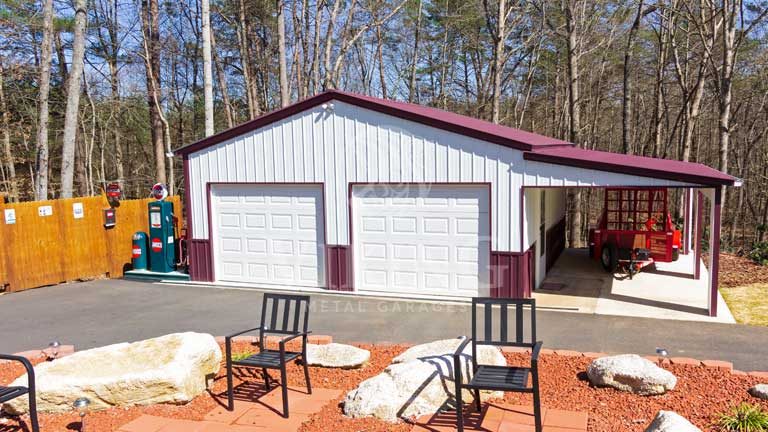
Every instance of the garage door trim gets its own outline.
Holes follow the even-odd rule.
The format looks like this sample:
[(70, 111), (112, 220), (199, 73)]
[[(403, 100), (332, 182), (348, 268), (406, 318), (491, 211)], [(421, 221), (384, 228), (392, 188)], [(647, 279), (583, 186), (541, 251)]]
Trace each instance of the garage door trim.
[[(488, 257), (490, 258), (493, 253), (493, 222), (492, 218), (493, 210), (493, 190), (491, 182), (348, 182), (348, 219), (350, 260), (346, 263), (349, 267), (348, 273), (354, 286), (353, 291), (358, 292), (362, 290), (357, 286), (356, 269), (354, 267), (356, 254), (354, 233), (355, 235), (354, 216), (354, 189), (357, 187), (372, 186), (402, 186), (400, 187), (422, 186), (427, 187), (432, 186), (483, 187), (487, 190), (488, 198)], [(490, 290), (487, 295), (491, 295), (493, 285), (491, 264), (488, 262), (487, 276)]]
[[(212, 210), (212, 195), (213, 187), (218, 186), (293, 186), (308, 187), (313, 186), (320, 187), (322, 203), (320, 207), (323, 218), (323, 230), (325, 243), (323, 248), (324, 258), (323, 256), (324, 264), (325, 280), (326, 286), (328, 281), (327, 264), (328, 236), (325, 188), (325, 182), (206, 182), (206, 191), (207, 221), (208, 228), (210, 251), (211, 272), (210, 277), (213, 282), (217, 282), (216, 267), (216, 260), (214, 246), (214, 232)], [(188, 232), (191, 232), (191, 227), (188, 227)]]

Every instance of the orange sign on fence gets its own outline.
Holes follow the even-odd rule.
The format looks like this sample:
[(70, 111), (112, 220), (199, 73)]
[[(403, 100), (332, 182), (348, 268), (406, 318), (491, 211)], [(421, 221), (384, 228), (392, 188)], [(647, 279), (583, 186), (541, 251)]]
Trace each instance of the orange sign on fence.
[[(129, 268), (132, 254), (131, 239), (135, 231), (148, 231), (148, 216), (147, 205), (152, 199), (131, 200), (121, 201), (115, 215), (116, 223), (113, 227), (105, 227), (104, 210), (110, 208), (105, 196), (18, 203), (0, 204), (0, 214), (4, 215), (0, 223), (0, 237), (2, 244), (0, 251), (0, 290), (17, 291), (64, 282), (101, 277), (121, 277), (124, 270)], [(181, 203), (178, 196), (168, 198), (174, 203), (174, 211), (181, 217)]]

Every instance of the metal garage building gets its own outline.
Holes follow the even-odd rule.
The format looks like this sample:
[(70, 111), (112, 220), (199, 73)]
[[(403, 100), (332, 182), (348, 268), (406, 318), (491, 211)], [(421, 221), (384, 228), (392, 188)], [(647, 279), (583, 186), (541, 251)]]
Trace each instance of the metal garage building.
[(736, 179), (703, 165), (584, 150), (563, 141), (427, 107), (330, 90), (179, 149), (184, 161), (192, 279), (199, 281), (301, 289), (324, 289), (417, 297), (464, 298), (477, 295), (526, 296), (542, 281), (548, 268), (565, 246), (565, 187), (648, 186), (677, 187), (701, 191), (712, 200), (713, 222), (719, 224), (719, 186), (735, 184)]

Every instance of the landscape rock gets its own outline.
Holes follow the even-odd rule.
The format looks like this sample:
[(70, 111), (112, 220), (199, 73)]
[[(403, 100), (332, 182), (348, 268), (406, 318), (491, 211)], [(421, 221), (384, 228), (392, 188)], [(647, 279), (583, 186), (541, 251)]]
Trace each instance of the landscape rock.
[[(367, 417), (372, 416), (386, 421), (395, 422), (400, 418), (409, 418), (434, 413), (455, 396), (455, 387), (453, 369), (453, 354), (461, 339), (445, 341), (439, 341), (414, 347), (397, 357), (393, 361), (382, 373), (364, 381), (355, 389), (347, 394), (344, 404), (344, 414), (351, 417)], [(496, 347), (486, 346), (478, 350), (479, 363), (502, 366), (507, 364), (504, 356)], [(460, 358), (462, 374), (465, 383), (471, 378), (471, 345), (468, 345)], [(503, 393), (482, 391), (481, 400), (503, 397)], [(465, 390), (462, 395), (463, 401), (468, 402), (474, 400), (472, 394)]]
[(323, 345), (307, 344), (307, 363), (311, 366), (318, 366), (332, 368), (357, 368), (363, 366), (370, 358), (370, 351), (349, 345), (333, 343)]
[[(89, 410), (101, 410), (116, 406), (146, 405), (161, 403), (179, 404), (188, 402), (205, 391), (219, 370), (222, 357), (221, 351), (213, 336), (206, 334), (189, 332), (172, 334), (133, 343), (122, 343), (78, 352), (69, 356), (52, 361), (39, 364), (35, 367), (38, 411), (47, 413), (72, 411), (72, 401), (84, 396), (90, 400)], [(22, 397), (4, 404), (2, 409), (10, 414), (25, 414), (28, 410), (27, 397)], [(10, 385), (27, 385), (26, 373)]]
[(677, 379), (673, 374), (642, 357), (632, 354), (625, 354), (616, 356), (604, 357), (594, 360), (589, 366), (587, 372), (590, 382), (598, 386), (609, 386), (620, 390), (642, 395), (658, 395), (663, 394), (667, 391), (674, 389)]
[(768, 400), (768, 384), (758, 384), (749, 389), (749, 394), (754, 397), (759, 398), (764, 400)]
[(649, 426), (645, 430), (645, 432), (700, 432), (702, 431), (686, 419), (675, 412), (662, 410), (658, 412), (656, 416)]

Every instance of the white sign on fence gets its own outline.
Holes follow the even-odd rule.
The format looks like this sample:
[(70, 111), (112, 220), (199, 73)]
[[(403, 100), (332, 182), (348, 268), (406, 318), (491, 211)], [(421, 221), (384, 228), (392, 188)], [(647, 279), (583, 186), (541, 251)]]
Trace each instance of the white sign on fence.
[(49, 206), (42, 206), (38, 207), (38, 212), (39, 216), (43, 217), (44, 216), (49, 216), (53, 215), (53, 211), (52, 206), (48, 205)]
[(73, 203), (73, 213), (74, 219), (82, 219), (84, 216), (84, 211), (83, 204), (81, 203)]
[(5, 223), (8, 224), (15, 224), (16, 222), (16, 216), (15, 209), (5, 209), (4, 213), (5, 219)]

